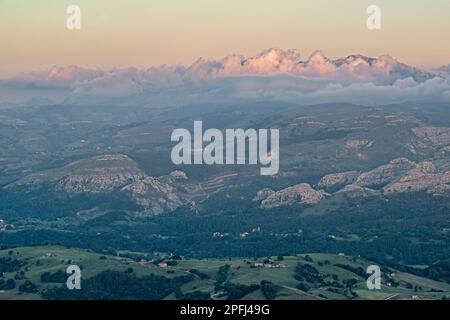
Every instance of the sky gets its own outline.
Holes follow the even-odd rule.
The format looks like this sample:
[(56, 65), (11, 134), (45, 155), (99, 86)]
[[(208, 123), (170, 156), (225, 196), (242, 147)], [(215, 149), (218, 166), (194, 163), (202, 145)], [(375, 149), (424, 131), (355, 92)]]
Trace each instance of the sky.
[[(76, 65), (93, 68), (118, 68), (132, 66), (143, 68), (163, 64), (181, 64), (188, 65), (200, 57), (219, 58), (231, 53), (253, 55), (266, 48), (277, 47), (284, 49), (296, 48), (305, 60), (315, 49), (321, 49), (328, 57), (338, 57), (357, 53), (373, 56), (389, 54), (403, 62), (423, 68), (435, 67), (450, 64), (450, 0), (279, 0), (159, 0), (0, 0), (0, 77), (57, 65)], [(382, 30), (371, 31), (366, 28), (367, 15), (366, 10), (372, 3), (381, 7)], [(71, 31), (66, 28), (67, 6), (76, 3), (81, 9), (81, 30)]]

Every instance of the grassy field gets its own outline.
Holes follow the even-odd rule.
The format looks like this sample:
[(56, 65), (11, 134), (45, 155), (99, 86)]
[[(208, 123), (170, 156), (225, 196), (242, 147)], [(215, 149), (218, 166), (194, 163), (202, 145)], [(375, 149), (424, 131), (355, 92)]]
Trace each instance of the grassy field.
[[(82, 281), (91, 277), (107, 269), (119, 271), (125, 271), (131, 268), (138, 277), (152, 274), (165, 276), (169, 278), (189, 274), (191, 269), (195, 269), (207, 275), (205, 280), (197, 276), (191, 281), (182, 285), (180, 289), (184, 294), (197, 291), (209, 293), (212, 299), (226, 299), (226, 297), (215, 289), (218, 269), (226, 264), (230, 266), (226, 281), (236, 284), (250, 285), (259, 284), (264, 280), (272, 282), (276, 290), (276, 299), (347, 299), (351, 298), (362, 299), (441, 299), (445, 296), (450, 296), (450, 284), (439, 282), (390, 269), (388, 275), (382, 274), (382, 290), (368, 290), (366, 284), (366, 278), (337, 265), (345, 265), (354, 268), (360, 267), (365, 270), (372, 263), (361, 258), (348, 257), (343, 255), (325, 254), (316, 254), (285, 256), (281, 261), (274, 257), (258, 259), (178, 260), (178, 264), (174, 266), (158, 265), (149, 261), (135, 261), (129, 258), (102, 254), (82, 249), (66, 248), (58, 246), (40, 246), (38, 247), (23, 247), (0, 251), (0, 259), (12, 259), (26, 263), (16, 271), (3, 273), (3, 280), (15, 279), (16, 284), (15, 289), (0, 291), (0, 299), (41, 299), (40, 292), (51, 287), (58, 286), (65, 286), (65, 283), (43, 283), (40, 276), (45, 272), (66, 271), (67, 266), (74, 264), (82, 267)], [(299, 281), (294, 277), (298, 263), (303, 265), (308, 264), (314, 267), (325, 280), (337, 279), (342, 283), (354, 278), (355, 284), (351, 290), (357, 295), (349, 296), (347, 290), (332, 290), (327, 286), (312, 286), (308, 292), (298, 289)], [(20, 292), (19, 286), (27, 280), (35, 284), (38, 288), (39, 292), (35, 293)], [(262, 290), (258, 289), (246, 295), (243, 299), (265, 299)], [(171, 293), (164, 299), (175, 299), (175, 294)], [(396, 282), (397, 286), (392, 286), (389, 282)]]

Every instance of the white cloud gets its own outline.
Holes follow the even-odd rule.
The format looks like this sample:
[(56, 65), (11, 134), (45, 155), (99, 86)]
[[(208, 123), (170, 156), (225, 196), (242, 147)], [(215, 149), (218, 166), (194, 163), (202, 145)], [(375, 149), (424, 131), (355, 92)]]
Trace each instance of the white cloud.
[(119, 69), (106, 71), (97, 69), (93, 70), (76, 67), (55, 67), (45, 70), (17, 76), (0, 83), (0, 99), (4, 88), (11, 88), (17, 92), (30, 93), (31, 89), (38, 97), (45, 98), (49, 89), (58, 89), (66, 103), (120, 103), (154, 105), (184, 105), (196, 103), (229, 103), (237, 101), (267, 100), (292, 102), (298, 104), (309, 104), (335, 102), (347, 102), (372, 105), (410, 101), (449, 101), (450, 78), (440, 77), (403, 64), (386, 55), (378, 58), (372, 58), (356, 55), (334, 60), (328, 58), (320, 51), (315, 52), (305, 61), (300, 61), (300, 55), (295, 51), (285, 51), (278, 49), (268, 49), (253, 57), (247, 58), (237, 55), (230, 55), (221, 60), (212, 60), (200, 59), (188, 68), (180, 66), (163, 66), (142, 70), (134, 68)]

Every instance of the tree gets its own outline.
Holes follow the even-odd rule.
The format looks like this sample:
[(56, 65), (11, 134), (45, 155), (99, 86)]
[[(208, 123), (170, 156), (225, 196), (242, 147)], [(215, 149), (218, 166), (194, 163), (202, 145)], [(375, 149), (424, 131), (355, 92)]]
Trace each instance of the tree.
[(300, 282), (297, 286), (298, 289), (302, 291), (307, 292), (310, 290), (310, 286), (304, 282)]
[(34, 293), (38, 292), (37, 287), (35, 284), (28, 280), (27, 279), (24, 283), (19, 286), (19, 291), (29, 293)]
[(178, 262), (175, 260), (169, 260), (168, 262), (167, 260), (167, 265), (170, 266), (174, 266), (178, 265)]
[(262, 292), (264, 296), (267, 300), (271, 300), (275, 299), (276, 295), (276, 289), (273, 283), (269, 281), (265, 280), (262, 280), (260, 284)]
[(0, 290), (11, 290), (15, 288), (15, 281), (13, 279), (9, 279), (6, 281), (2, 279), (0, 279)]

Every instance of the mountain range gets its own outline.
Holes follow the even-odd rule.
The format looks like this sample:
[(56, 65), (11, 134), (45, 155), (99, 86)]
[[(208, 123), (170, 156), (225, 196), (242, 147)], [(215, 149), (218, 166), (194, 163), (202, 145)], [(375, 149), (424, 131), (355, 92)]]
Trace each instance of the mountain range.
[(379, 83), (392, 83), (399, 79), (411, 78), (418, 82), (422, 82), (435, 77), (438, 73), (431, 71), (424, 71), (400, 62), (388, 55), (383, 55), (377, 58), (357, 54), (335, 59), (328, 58), (321, 50), (314, 51), (307, 60), (302, 60), (300, 54), (295, 50), (283, 50), (279, 48), (270, 48), (250, 57), (234, 54), (228, 55), (219, 60), (200, 58), (191, 65), (187, 67), (179, 65), (172, 66), (166, 65), (144, 69), (128, 68), (107, 70), (91, 69), (75, 66), (60, 67), (56, 66), (43, 70), (27, 73), (23, 73), (6, 80), (8, 82), (40, 87), (54, 86), (56, 87), (69, 86), (88, 81), (100, 81), (104, 78), (121, 76), (137, 83), (145, 82), (149, 85), (175, 85), (187, 81), (196, 81), (220, 77), (252, 75), (266, 75), (287, 74), (309, 78), (316, 78), (334, 80), (343, 80), (348, 82), (363, 81), (371, 81)]
[(233, 54), (217, 60), (201, 58), (189, 66), (175, 65), (163, 65), (146, 69), (128, 68), (105, 70), (71, 66), (64, 67), (56, 66), (38, 71), (23, 73), (0, 81), (0, 103), (4, 105), (10, 103), (31, 106), (62, 104), (67, 105), (83, 105), (126, 106), (139, 105), (149, 107), (174, 107), (222, 102), (226, 104), (241, 103), (258, 100), (277, 102), (293, 102), (305, 105), (340, 102), (368, 105), (381, 105), (411, 101), (432, 102), (446, 102), (450, 100), (450, 80), (447, 67), (431, 70), (422, 70), (400, 62), (387, 54), (376, 58), (356, 54), (334, 59), (329, 58), (320, 51), (316, 51), (306, 59), (302, 59), (296, 50), (282, 50), (278, 48), (270, 48), (250, 57)]

